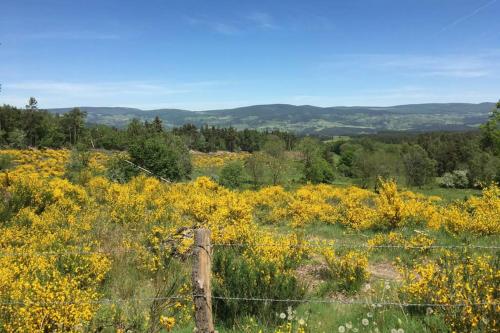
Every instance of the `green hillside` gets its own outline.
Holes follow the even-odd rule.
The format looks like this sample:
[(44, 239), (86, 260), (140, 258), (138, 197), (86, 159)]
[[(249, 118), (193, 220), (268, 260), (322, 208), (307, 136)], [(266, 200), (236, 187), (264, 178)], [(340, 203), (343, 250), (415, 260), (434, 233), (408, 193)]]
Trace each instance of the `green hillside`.
[[(298, 106), (285, 104), (258, 105), (229, 109), (202, 111), (193, 111), (173, 109), (142, 110), (133, 108), (117, 107), (80, 107), (88, 113), (88, 121), (92, 123), (100, 123), (119, 127), (124, 126), (133, 118), (138, 118), (142, 120), (150, 120), (157, 116), (161, 118), (167, 127), (179, 126), (186, 123), (192, 123), (196, 125), (233, 126), (237, 128), (271, 129), (276, 128), (302, 133), (313, 133), (327, 135), (336, 135), (370, 133), (374, 133), (382, 131), (422, 131), (445, 130), (464, 130), (473, 129), (486, 120), (489, 113), (494, 107), (494, 103), (469, 104), (465, 103), (448, 103), (444, 104), (433, 103), (423, 104), (402, 105), (387, 107), (319, 107), (307, 105)], [(61, 108), (48, 110), (55, 113), (65, 113), (70, 108)]]

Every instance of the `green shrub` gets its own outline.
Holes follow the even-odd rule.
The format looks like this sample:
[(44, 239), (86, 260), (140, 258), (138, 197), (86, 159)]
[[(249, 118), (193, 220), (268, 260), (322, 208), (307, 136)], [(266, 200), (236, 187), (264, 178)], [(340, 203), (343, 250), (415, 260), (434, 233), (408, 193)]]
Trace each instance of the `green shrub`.
[(139, 171), (138, 168), (126, 162), (126, 157), (119, 155), (115, 155), (108, 160), (106, 164), (106, 177), (112, 181), (120, 183), (125, 183), (134, 177), (138, 175)]
[(91, 175), (87, 172), (91, 156), (90, 151), (86, 147), (82, 146), (76, 146), (71, 152), (69, 160), (65, 167), (65, 177), (72, 182), (82, 184), (89, 180)]
[(276, 320), (276, 313), (284, 312), (287, 307), (294, 304), (283, 302), (270, 302), (218, 299), (217, 296), (222, 297), (278, 299), (300, 299), (304, 296), (305, 290), (290, 271), (282, 271), (272, 263), (264, 262), (257, 258), (248, 258), (232, 250), (228, 249), (215, 252), (213, 263), (214, 276), (213, 281), (213, 307), (216, 319), (229, 325), (233, 325), (236, 321), (244, 316), (254, 316), (264, 322), (272, 322)]
[(224, 186), (230, 188), (236, 188), (242, 185), (244, 178), (244, 167), (242, 162), (236, 161), (228, 163), (221, 169), (219, 179), (219, 183)]
[(439, 182), (440, 187), (451, 188), (467, 188), (469, 184), (468, 175), (468, 171), (466, 170), (454, 170), (454, 171), (450, 173), (448, 172), (443, 175)]
[(178, 137), (173, 135), (156, 135), (148, 138), (141, 139), (129, 148), (129, 152), (132, 162), (151, 171), (155, 176), (165, 178), (172, 181), (176, 181), (187, 178), (190, 175), (192, 168), (189, 152), (182, 140)]
[(331, 164), (320, 156), (314, 156), (310, 161), (306, 161), (304, 165), (304, 176), (305, 180), (314, 183), (331, 183), (335, 177), (333, 168)]
[(13, 161), (12, 163), (13, 157), (10, 155), (6, 154), (2, 154), (1, 156), (0, 154), (0, 171), (5, 170), (6, 170), (12, 167), (13, 163)]

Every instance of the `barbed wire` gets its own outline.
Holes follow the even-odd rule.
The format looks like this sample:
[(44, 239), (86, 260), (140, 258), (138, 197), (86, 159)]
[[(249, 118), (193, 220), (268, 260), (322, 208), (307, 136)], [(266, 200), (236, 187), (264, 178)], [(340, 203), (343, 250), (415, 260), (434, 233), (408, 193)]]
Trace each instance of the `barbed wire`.
[[(291, 244), (290, 247), (309, 247), (332, 248), (352, 248), (375, 249), (420, 249), (441, 248), (445, 249), (462, 248), (489, 249), (500, 250), (500, 246), (474, 245), (438, 245), (416, 246), (394, 245), (380, 245), (358, 244), (326, 244), (310, 242), (307, 242), (299, 244)], [(248, 247), (252, 246), (261, 247), (283, 247), (285, 244), (273, 243), (263, 243), (259, 244), (245, 243), (216, 243), (211, 246), (218, 247)]]
[[(240, 301), (246, 301), (270, 303), (292, 303), (301, 304), (305, 303), (318, 304), (357, 305), (376, 307), (389, 307), (393, 306), (402, 307), (457, 307), (480, 306), (500, 306), (499, 302), (456, 303), (414, 303), (398, 302), (376, 301), (351, 300), (329, 299), (283, 299), (269, 298), (213, 296), (211, 298), (217, 300)], [(174, 296), (143, 298), (115, 299), (106, 299), (82, 301), (75, 302), (71, 301), (34, 302), (12, 301), (1, 301), (0, 306), (38, 306), (42, 307), (70, 305), (93, 304), (101, 305), (140, 302), (167, 301), (172, 300), (189, 300), (200, 297), (205, 299), (206, 295), (176, 295)]]
[(247, 301), (269, 302), (300, 303), (313, 303), (328, 304), (351, 305), (381, 306), (392, 306), (415, 307), (458, 307), (490, 305), (493, 306), (500, 306), (500, 303), (496, 302), (463, 303), (417, 303), (395, 302), (376, 301), (372, 302), (357, 300), (322, 299), (280, 299), (266, 298), (244, 297), (234, 297), (212, 296), (212, 299), (228, 300)]
[(141, 170), (142, 171), (147, 173), (153, 176), (158, 178), (163, 181), (170, 184), (172, 183), (171, 181), (163, 177), (157, 175), (151, 171), (130, 161), (125, 159), (124, 160), (125, 162)]
[[(471, 249), (494, 250), (500, 250), (500, 246), (476, 245), (439, 245), (417, 246), (393, 245), (380, 245), (358, 244), (326, 244), (310, 242), (298, 244), (291, 244), (290, 247), (307, 247), (345, 249), (395, 249), (416, 250), (439, 249)], [(45, 251), (25, 252), (21, 251), (5, 252), (0, 252), (0, 257), (11, 257), (32, 255), (37, 256), (52, 256), (75, 255), (93, 255), (97, 254), (106, 255), (112, 255), (136, 252), (143, 250), (152, 251), (156, 251), (173, 250), (171, 248), (164, 246), (158, 247), (124, 248), (120, 248), (115, 251), (109, 250), (101, 250), (87, 251), (83, 250), (67, 251)], [(216, 243), (211, 245), (213, 247), (283, 247), (283, 244), (275, 243)]]
[(117, 304), (121, 303), (142, 302), (162, 301), (175, 300), (188, 300), (192, 298), (192, 295), (176, 295), (174, 296), (143, 298), (114, 299), (104, 298), (105, 299), (94, 300), (80, 301), (76, 302), (72, 301), (67, 301), (35, 302), (11, 301), (0, 301), (0, 305), (6, 306), (10, 305), (27, 306), (54, 306), (92, 304)]
[(162, 251), (168, 249), (164, 247), (162, 248), (144, 247), (140, 249), (130, 248), (121, 248), (114, 251), (107, 250), (107, 251), (102, 250), (88, 251), (57, 251), (23, 252), (19, 251), (13, 252), (0, 252), (0, 257), (19, 257), (31, 255), (36, 256), (53, 256), (76, 255), (80, 255), (84, 256), (89, 255), (113, 255), (138, 252), (142, 250), (155, 251)]

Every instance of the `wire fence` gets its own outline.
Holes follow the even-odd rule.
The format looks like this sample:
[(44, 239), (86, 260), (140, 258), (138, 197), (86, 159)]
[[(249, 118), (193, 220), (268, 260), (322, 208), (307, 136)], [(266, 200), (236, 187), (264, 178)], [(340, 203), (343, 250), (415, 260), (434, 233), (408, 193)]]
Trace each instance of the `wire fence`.
[[(433, 308), (442, 307), (458, 307), (483, 306), (491, 306), (493, 307), (500, 306), (500, 302), (454, 303), (411, 303), (403, 302), (371, 301), (365, 301), (357, 299), (349, 299), (345, 300), (337, 299), (319, 299), (315, 298), (295, 299), (280, 299), (268, 298), (246, 297), (231, 297), (214, 295), (210, 297), (216, 300), (239, 301), (247, 301), (268, 303), (307, 304), (305, 303), (318, 304), (347, 305), (356, 305), (376, 307), (429, 307)], [(144, 298), (112, 299), (105, 298), (97, 300), (77, 301), (53, 301), (47, 302), (43, 301), (39, 302), (7, 301), (1, 301), (0, 306), (32, 306), (34, 305), (42, 307), (61, 306), (89, 304), (105, 305), (116, 304), (143, 302), (183, 300), (186, 301), (199, 297), (205, 298), (205, 295), (177, 295), (173, 296)]]
[[(313, 298), (295, 299), (284, 299), (253, 297), (232, 297), (228, 296), (212, 295), (211, 298), (215, 300), (250, 302), (300, 304), (306, 303), (346, 305), (356, 305), (376, 307), (429, 307), (433, 308), (444, 307), (454, 307), (489, 306), (496, 307), (500, 306), (500, 302), (436, 303), (417, 303), (394, 301), (389, 302), (384, 300), (374, 301), (355, 299)], [(48, 302), (44, 301), (36, 302), (10, 301), (0, 301), (0, 306), (35, 306), (46, 307), (61, 306), (83, 304), (94, 304), (98, 305), (132, 303), (135, 302), (151, 302), (158, 301), (187, 300), (199, 297), (207, 297), (204, 295), (196, 295), (177, 295), (164, 297), (113, 299), (104, 298), (97, 300), (90, 300), (82, 302), (66, 301), (56, 301)], [(424, 248), (447, 249), (464, 249), (469, 248), (499, 250), (500, 246), (470, 245), (435, 245), (423, 247), (421, 246), (409, 246), (388, 245), (372, 246), (365, 244), (327, 244), (312, 241), (299, 244), (300, 246), (321, 247), (354, 248), (360, 248), (367, 249), (371, 248), (384, 249), (420, 249)], [(109, 255), (120, 253), (124, 253), (133, 252), (137, 250), (133, 248), (121, 248), (114, 251), (106, 251), (102, 250), (92, 251), (66, 251), (56, 252), (52, 251), (31, 253), (21, 252), (6, 252), (0, 253), (0, 257), (9, 256), (15, 256), (38, 255), (47, 256), (70, 255), (92, 255), (96, 254)], [(231, 244), (219, 243), (211, 244), (212, 248), (245, 247), (259, 246), (266, 247), (284, 246), (282, 244), (266, 243), (235, 243)], [(144, 247), (140, 250), (151, 250), (158, 251), (166, 248), (166, 246), (158, 247)]]
[[(358, 244), (323, 244), (320, 242), (305, 242), (295, 245), (289, 245), (292, 247), (308, 247), (331, 248), (336, 248), (340, 249), (344, 248), (357, 249), (355, 248), (364, 249), (428, 249), (462, 249), (466, 248), (475, 249), (482, 249), (499, 250), (500, 246), (478, 245), (435, 245), (417, 246), (395, 245), (380, 245)], [(216, 243), (211, 246), (218, 247), (249, 247), (253, 246), (258, 247), (283, 247), (283, 244), (275, 243), (264, 243), (260, 244), (244, 243), (230, 243), (226, 244), (222, 243)]]
[[(471, 244), (457, 245), (427, 245), (423, 246), (401, 245), (380, 245), (358, 244), (326, 244), (319, 242), (302, 242), (297, 244), (289, 244), (288, 247), (305, 248), (322, 248), (345, 249), (361, 249), (365, 250), (376, 249), (385, 249), (389, 250), (393, 249), (410, 250), (446, 249), (464, 249), (495, 250), (500, 250), (500, 246), (494, 245), (475, 245)], [(53, 256), (76, 255), (94, 255), (98, 254), (105, 255), (111, 255), (136, 252), (140, 250), (157, 251), (164, 251), (172, 248), (165, 245), (157, 247), (141, 247), (140, 249), (134, 248), (116, 248), (114, 251), (110, 250), (92, 250), (52, 251), (28, 252), (22, 250), (18, 251), (14, 251), (0, 252), (0, 257), (7, 257), (26, 256), (30, 255), (37, 256)], [(240, 248), (257, 247), (283, 247), (284, 244), (276, 243), (217, 243), (210, 245), (213, 247), (227, 248), (232, 247)]]
[(164, 182), (171, 184), (171, 181), (163, 177), (159, 176), (155, 174), (151, 171), (143, 167), (132, 162), (128, 160), (123, 160), (127, 163), (150, 175), (158, 178)]
[[(435, 303), (416, 303), (400, 301), (324, 298), (282, 299), (277, 298), (247, 297), (240, 296), (236, 297), (216, 295), (210, 295), (211, 299), (224, 301), (274, 303), (297, 304), (354, 305), (372, 307), (395, 307), (406, 308), (410, 307), (429, 308), (491, 307), (495, 309), (500, 308), (500, 303), (495, 301), (489, 302)], [(413, 245), (380, 245), (332, 243), (317, 241), (307, 241), (294, 244), (285, 244), (290, 247), (307, 248), (357, 249), (370, 250), (374, 249), (391, 250), (420, 250), (443, 249), (458, 249), (463, 250), (467, 249), (488, 250), (499, 251), (500, 245), (450, 244), (425, 245), (421, 246)], [(95, 300), (77, 301), (66, 300), (62, 301), (34, 301), (0, 300), (0, 307), (12, 306), (17, 307), (35, 306), (44, 307), (65, 306), (87, 304), (100, 305), (123, 304), (142, 302), (154, 302), (187, 301), (197, 298), (206, 298), (206, 295), (193, 294), (191, 295), (176, 295), (161, 297), (134, 298), (120, 299), (103, 298)], [(164, 251), (172, 248), (163, 244), (158, 247), (124, 248), (117, 248), (110, 250), (83, 250), (27, 252), (23, 250), (0, 252), (0, 257), (48, 256), (83, 255), (113, 255), (136, 252), (140, 250), (155, 251)], [(210, 244), (214, 248), (236, 248), (259, 247), (284, 247), (283, 243), (218, 243)], [(128, 164), (171, 185), (170, 180), (155, 174), (149, 170), (128, 160), (123, 160)]]

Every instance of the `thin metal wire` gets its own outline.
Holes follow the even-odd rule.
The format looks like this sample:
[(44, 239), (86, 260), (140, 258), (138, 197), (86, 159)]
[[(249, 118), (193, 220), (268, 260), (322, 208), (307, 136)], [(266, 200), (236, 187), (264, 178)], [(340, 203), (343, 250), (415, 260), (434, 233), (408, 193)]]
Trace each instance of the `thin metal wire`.
[[(302, 246), (307, 247), (336, 248), (344, 248), (383, 249), (418, 249), (441, 248), (469, 248), (486, 249), (490, 249), (499, 250), (500, 246), (493, 246), (471, 245), (440, 245), (418, 246), (390, 245), (376, 245), (372, 246), (367, 244), (356, 244), (352, 245), (348, 244), (330, 244), (314, 243), (306, 242), (306, 243), (294, 245), (290, 245), (293, 247), (297, 247)], [(216, 243), (211, 246), (224, 247), (246, 247), (250, 246), (265, 247), (283, 247), (283, 244), (275, 243), (249, 244), (251, 243), (232, 243), (226, 244), (220, 243)]]
[(72, 251), (54, 252), (47, 251), (43, 252), (33, 252), (29, 253), (23, 252), (6, 252), (0, 253), (0, 257), (19, 257), (31, 255), (36, 256), (51, 256), (74, 255), (90, 255), (99, 254), (104, 255), (111, 254), (114, 252), (98, 251)]
[(75, 302), (70, 301), (52, 302), (33, 302), (11, 301), (6, 301), (0, 302), (0, 305), (4, 305), (31, 306), (35, 305), (38, 306), (57, 306), (68, 305), (91, 304), (116, 304), (120, 303), (141, 302), (147, 302), (161, 300), (178, 300), (183, 299), (185, 300), (190, 299), (194, 296), (189, 295), (187, 296), (182, 296), (178, 295), (176, 296), (145, 298), (116, 299), (106, 299), (94, 300)]
[[(356, 244), (352, 245), (346, 244), (325, 244), (308, 242), (300, 245), (292, 245), (292, 247), (297, 247), (301, 246), (323, 248), (343, 248), (354, 249), (358, 248), (363, 249), (404, 249), (408, 250), (443, 249), (473, 249), (496, 250), (500, 250), (500, 246), (465, 245), (440, 245), (418, 246), (390, 245), (380, 245), (372, 246), (365, 244)], [(137, 251), (137, 249), (119, 249), (115, 251), (63, 251), (59, 252), (51, 251), (33, 252), (29, 253), (23, 252), (0, 252), (0, 257), (12, 257), (29, 255), (42, 256), (82, 255), (92, 255), (97, 254), (106, 255), (110, 255), (122, 253), (128, 253)], [(243, 243), (232, 243), (226, 244), (220, 243), (210, 244), (214, 247), (248, 247), (252, 246), (259, 247), (282, 247), (284, 244), (274, 243), (263, 243), (259, 244)], [(144, 247), (145, 250), (162, 250), (165, 248)]]
[(96, 254), (107, 255), (111, 255), (123, 253), (131, 253), (136, 252), (140, 250), (161, 251), (167, 250), (168, 248), (164, 246), (156, 247), (149, 247), (141, 247), (140, 249), (132, 248), (117, 248), (115, 251), (107, 250), (106, 251), (102, 250), (87, 251), (83, 250), (67, 251), (50, 251), (28, 252), (17, 251), (9, 252), (0, 252), (0, 257), (11, 257), (31, 255), (38, 256), (51, 256), (74, 255), (92, 255)]
[[(235, 297), (213, 296), (210, 298), (220, 300), (245, 301), (265, 302), (269, 303), (273, 302), (288, 303), (308, 303), (327, 304), (350, 305), (360, 305), (376, 307), (388, 306), (411, 307), (456, 307), (479, 306), (500, 306), (500, 303), (496, 302), (462, 303), (416, 303), (394, 302), (372, 302), (356, 300), (317, 299), (281, 299), (267, 298), (245, 297)], [(175, 300), (187, 300), (198, 297), (205, 297), (205, 295), (189, 295), (183, 296), (178, 295), (174, 296), (165, 297), (143, 298), (117, 299), (107, 299), (93, 300), (78, 302), (65, 301), (61, 302), (42, 302), (38, 303), (34, 302), (10, 301), (6, 301), (0, 302), (0, 305), (7, 306), (11, 305), (14, 306), (58, 306), (67, 305), (90, 304), (114, 304), (136, 302), (145, 302)]]
[(171, 181), (167, 179), (162, 177), (155, 174), (151, 171), (130, 161), (128, 160), (123, 160), (127, 163), (155, 177), (157, 177), (161, 180), (165, 182), (170, 184), (171, 182)]
[(212, 296), (212, 299), (231, 300), (248, 301), (271, 302), (301, 303), (313, 303), (330, 304), (351, 305), (384, 306), (392, 306), (415, 307), (455, 307), (478, 306), (484, 305), (499, 306), (500, 303), (496, 302), (465, 303), (446, 303), (442, 304), (436, 303), (416, 303), (394, 302), (369, 302), (365, 301), (349, 300), (319, 299), (279, 299), (265, 298), (243, 297), (232, 297)]

